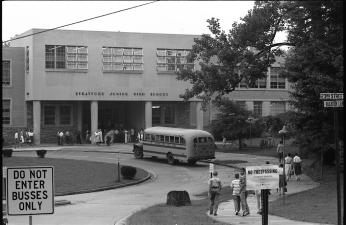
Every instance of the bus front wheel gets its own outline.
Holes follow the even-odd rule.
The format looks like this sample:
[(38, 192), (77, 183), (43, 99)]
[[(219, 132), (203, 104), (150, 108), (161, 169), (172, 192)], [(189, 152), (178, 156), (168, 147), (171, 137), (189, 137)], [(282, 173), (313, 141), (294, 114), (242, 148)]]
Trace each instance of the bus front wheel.
[(174, 165), (176, 161), (174, 158), (173, 154), (172, 153), (168, 153), (167, 155), (167, 159), (169, 164)]
[(134, 155), (136, 159), (140, 159), (143, 158), (143, 151), (140, 149), (139, 148), (135, 148), (134, 151)]

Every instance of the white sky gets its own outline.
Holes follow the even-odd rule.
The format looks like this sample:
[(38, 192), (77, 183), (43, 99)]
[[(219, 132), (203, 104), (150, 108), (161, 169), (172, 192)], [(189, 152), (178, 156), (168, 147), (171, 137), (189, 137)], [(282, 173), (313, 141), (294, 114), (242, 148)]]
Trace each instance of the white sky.
[[(252, 9), (255, 1), (160, 1), (148, 5), (85, 22), (63, 28), (62, 29), (82, 30), (113, 31), (149, 33), (162, 33), (195, 34), (210, 33), (208, 29), (206, 20), (212, 17), (219, 18), (222, 29), (228, 32), (234, 21), (239, 21), (240, 17), (244, 17), (248, 10)], [(133, 6), (146, 3), (151, 1), (2, 1), (2, 41), (8, 40), (16, 34), (20, 34), (32, 28), (39, 28), (48, 29), (123, 9)]]

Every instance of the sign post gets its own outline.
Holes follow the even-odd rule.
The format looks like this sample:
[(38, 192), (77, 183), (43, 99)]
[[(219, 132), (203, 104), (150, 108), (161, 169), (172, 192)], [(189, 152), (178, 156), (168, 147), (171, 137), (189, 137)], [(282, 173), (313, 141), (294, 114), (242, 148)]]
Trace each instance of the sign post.
[(6, 192), (7, 210), (8, 215), (29, 215), (29, 224), (32, 225), (32, 215), (49, 214), (54, 214), (54, 184), (53, 177), (54, 179), (53, 167), (11, 167), (7, 169), (7, 188)]
[(324, 101), (324, 108), (333, 108), (333, 119), (334, 125), (335, 157), (336, 161), (337, 179), (337, 205), (338, 221), (338, 225), (341, 225), (341, 198), (340, 177), (340, 151), (338, 147), (339, 146), (338, 135), (338, 115), (337, 108), (343, 108), (343, 93), (320, 93), (320, 99)]
[(262, 166), (254, 166), (246, 167), (246, 188), (249, 190), (261, 190), (262, 208), (262, 225), (268, 225), (268, 190), (271, 189), (275, 189), (279, 187), (279, 169), (278, 165), (264, 165)]

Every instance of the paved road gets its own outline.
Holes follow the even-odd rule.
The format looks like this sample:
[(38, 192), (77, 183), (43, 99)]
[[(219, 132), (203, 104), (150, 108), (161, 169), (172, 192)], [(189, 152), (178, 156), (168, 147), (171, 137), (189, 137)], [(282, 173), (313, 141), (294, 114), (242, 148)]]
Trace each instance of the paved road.
[[(167, 164), (165, 160), (157, 160), (147, 159), (139, 160), (134, 158), (131, 153), (132, 145), (118, 144), (110, 147), (82, 146), (76, 146), (59, 150), (59, 148), (44, 148), (48, 150), (53, 150), (47, 153), (47, 157), (63, 158), (87, 160), (112, 163), (116, 163), (119, 155), (121, 165), (131, 165), (142, 168), (153, 174), (153, 178), (149, 181), (138, 185), (122, 188), (100, 192), (56, 197), (55, 200), (67, 200), (73, 204), (55, 207), (55, 213), (51, 215), (43, 215), (33, 216), (33, 224), (38, 225), (106, 225), (123, 224), (128, 216), (137, 211), (159, 203), (165, 203), (167, 192), (174, 190), (185, 190), (189, 192), (191, 199), (198, 199), (197, 195), (207, 190), (207, 182), (209, 174), (209, 165), (206, 163), (198, 163), (193, 167), (182, 164), (175, 166)], [(267, 161), (273, 161), (273, 158), (266, 157), (227, 153), (217, 153), (216, 158), (224, 160), (242, 160), (247, 162), (240, 165), (244, 166), (258, 164), (263, 164)], [(219, 175), (225, 186), (229, 185), (234, 176), (235, 169), (215, 165), (215, 169), (219, 171)], [(29, 220), (28, 216), (8, 216), (11, 225), (27, 225)], [(18, 155), (35, 156), (35, 152), (27, 151), (15, 152), (14, 156)], [(224, 221), (220, 216), (221, 221), (226, 222), (231, 218), (224, 218)]]
[[(207, 187), (206, 182), (208, 178), (209, 165), (202, 163), (198, 163), (195, 167), (190, 167), (185, 164), (174, 166), (168, 164), (163, 160), (153, 160), (147, 159), (141, 160), (135, 159), (131, 154), (120, 154), (120, 164), (133, 165), (145, 169), (153, 174), (153, 179), (144, 183), (130, 187), (122, 188), (100, 192), (56, 197), (56, 200), (68, 200), (73, 204), (63, 206), (55, 207), (55, 213), (51, 215), (43, 215), (33, 216), (33, 224), (40, 225), (112, 225), (136, 211), (158, 203), (164, 203), (168, 192), (172, 190), (185, 190), (189, 192), (191, 199), (198, 199), (194, 195), (205, 191)], [(113, 163), (117, 163), (117, 159), (118, 155), (111, 152), (131, 153), (131, 145), (116, 145), (111, 147), (87, 147), (79, 149), (75, 147), (69, 149), (49, 151), (46, 157), (50, 157), (76, 159), (97, 161)], [(27, 225), (29, 220), (27, 216), (8, 216), (10, 224)], [(14, 152), (14, 156), (18, 155), (25, 156), (35, 156), (35, 152), (26, 151)], [(227, 167), (227, 171), (221, 173), (231, 177), (233, 170)], [(225, 170), (225, 168), (220, 169), (220, 171)]]

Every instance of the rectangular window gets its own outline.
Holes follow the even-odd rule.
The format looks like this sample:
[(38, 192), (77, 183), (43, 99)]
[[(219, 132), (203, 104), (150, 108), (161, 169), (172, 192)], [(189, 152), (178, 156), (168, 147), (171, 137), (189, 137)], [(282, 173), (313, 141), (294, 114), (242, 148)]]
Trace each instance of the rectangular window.
[(69, 125), (71, 124), (72, 112), (71, 106), (60, 106), (60, 125)]
[(55, 117), (56, 119), (55, 112), (55, 106), (44, 106), (44, 125), (55, 125)]
[[(139, 48), (132, 48), (110, 47), (103, 47), (102, 56), (103, 67), (103, 71), (124, 71), (122, 70), (131, 71), (143, 71), (143, 49)], [(113, 64), (111, 65), (113, 66), (109, 66), (109, 63)]]
[(270, 108), (271, 110), (270, 115), (276, 115), (281, 113), (285, 113), (286, 111), (286, 102), (282, 101), (272, 101), (271, 104), (271, 108)]
[(190, 50), (169, 49), (157, 49), (157, 71), (161, 72), (165, 71), (170, 72), (175, 72), (175, 71), (184, 69), (189, 70), (193, 70), (194, 68), (194, 63), (190, 61), (188, 61), (187, 57), (190, 51)]
[(45, 61), (46, 69), (77, 69), (84, 70), (88, 69), (88, 50), (86, 46), (74, 46), (54, 45), (46, 45), (45, 48)]
[(152, 123), (155, 124), (160, 124), (161, 118), (161, 112), (160, 107), (158, 108), (154, 107), (156, 108), (152, 108)]
[(11, 100), (2, 100), (2, 122), (4, 125), (8, 125), (11, 124)]
[(279, 75), (281, 68), (277, 67), (273, 67), (275, 68), (270, 68), (270, 88), (273, 89), (285, 89), (285, 78)]
[(11, 70), (10, 66), (11, 64), (9, 60), (3, 60), (2, 63), (2, 85), (5, 86), (9, 86), (11, 83)]
[(254, 109), (253, 111), (256, 116), (262, 116), (262, 101), (254, 101)]
[(175, 111), (173, 106), (167, 106), (165, 107), (164, 116), (164, 120), (165, 124), (174, 124), (175, 122)]

